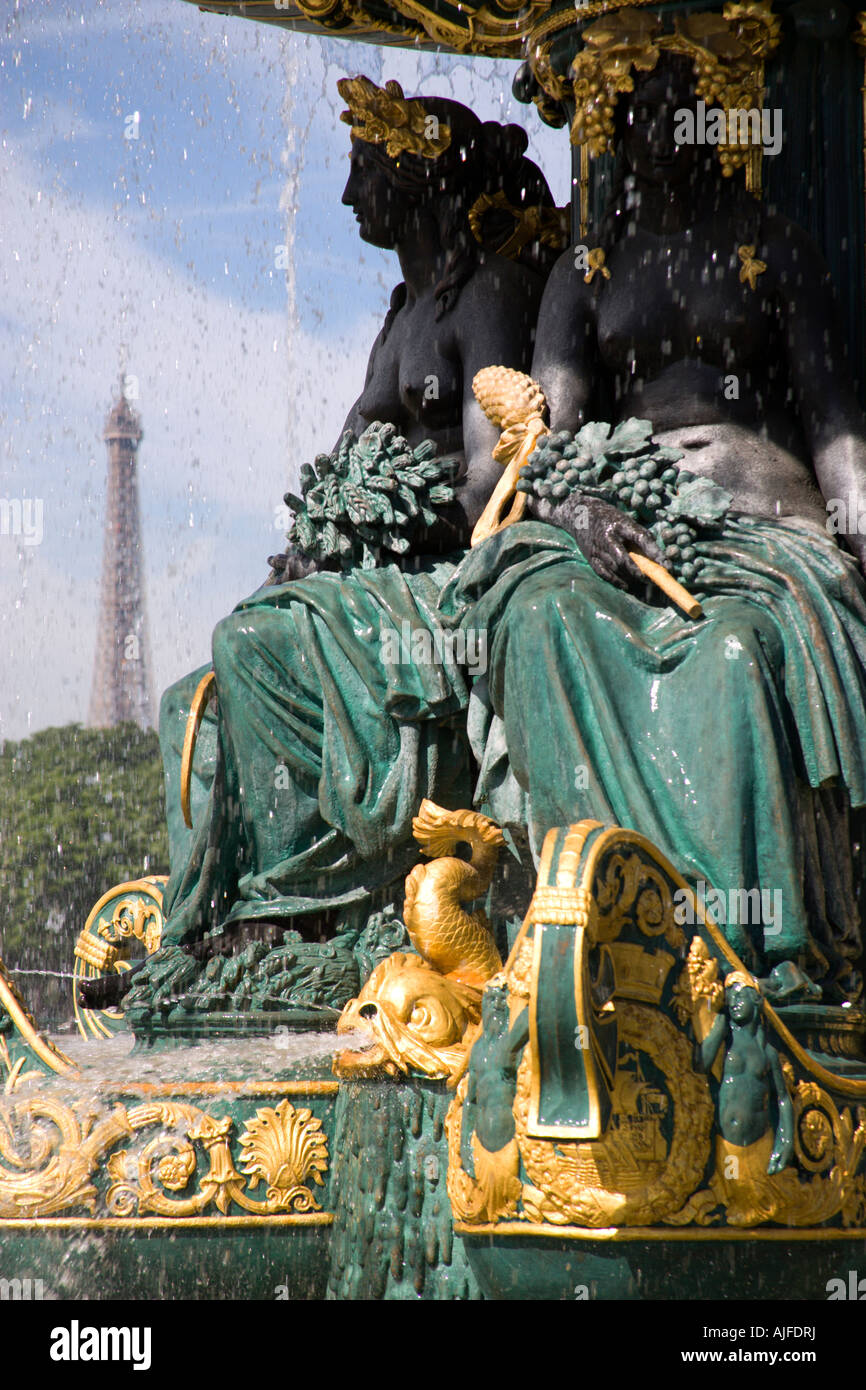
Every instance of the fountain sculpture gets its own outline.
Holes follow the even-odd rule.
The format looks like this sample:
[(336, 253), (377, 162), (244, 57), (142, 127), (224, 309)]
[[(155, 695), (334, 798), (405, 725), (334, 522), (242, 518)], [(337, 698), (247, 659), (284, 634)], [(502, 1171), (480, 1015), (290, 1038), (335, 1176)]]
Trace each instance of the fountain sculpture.
[[(10, 1228), (23, 1273), (39, 1278), (60, 1243), (90, 1232), (114, 1281), (138, 1292), (191, 1291), (200, 1267), (245, 1273), (249, 1296), (419, 1298), (819, 1297), (866, 1247), (866, 1020), (862, 999), (862, 814), (866, 796), (866, 545), (850, 500), (866, 481), (866, 428), (850, 374), (862, 367), (863, 163), (838, 151), (833, 197), (805, 201), (792, 164), (841, 109), (850, 154), (864, 145), (859, 89), (866, 18), (815, 3), (590, 3), (472, 6), (394, 4), (394, 24), (336, 0), (325, 13), (296, 0), (280, 22), (520, 59), (514, 90), (572, 136), (576, 194), (569, 227), (516, 127), (481, 122), (461, 105), (357, 78), (340, 82), (353, 144), (347, 193), (364, 239), (397, 252), (404, 273), (339, 443), (304, 469), (287, 546), (264, 585), (215, 629), (212, 664), (165, 693), (161, 722), (171, 837), (171, 877), (120, 885), (97, 902), (76, 946), (76, 1009), (82, 1033), (168, 1068), (147, 1082), (124, 1075), (96, 1086), (42, 1035), (4, 975), (0, 980), (6, 1097), (0, 1119), (0, 1222)], [(817, 240), (856, 308), (839, 329)], [(238, 1048), (233, 1072), (216, 1074), (200, 1039)], [(806, 73), (818, 108), (797, 106)]]

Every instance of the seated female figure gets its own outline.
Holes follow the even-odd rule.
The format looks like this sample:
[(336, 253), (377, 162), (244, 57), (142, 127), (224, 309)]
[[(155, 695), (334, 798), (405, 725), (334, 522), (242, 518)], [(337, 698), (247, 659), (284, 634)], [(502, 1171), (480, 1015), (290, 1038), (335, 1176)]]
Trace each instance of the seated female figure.
[(605, 270), (589, 274), (569, 250), (551, 272), (540, 313), (532, 373), (546, 393), (552, 431), (573, 431), (589, 420), (649, 419), (656, 439), (684, 453), (681, 466), (722, 486), (734, 499), (723, 531), (700, 545), (705, 564), (693, 587), (705, 616), (695, 622), (650, 594), (628, 550), (661, 559), (648, 533), (619, 510), (597, 501), (534, 502), (535, 521), (509, 527), (470, 554), (449, 597), (468, 625), (489, 631), (490, 672), (471, 726), (482, 767), (479, 801), (501, 823), (528, 821), (537, 848), (549, 828), (590, 817), (636, 829), (648, 836), (696, 886), (716, 890), (716, 914), (731, 943), (757, 974), (781, 959), (794, 960), (825, 987), (825, 997), (855, 999), (860, 989), (856, 867), (851, 853), (850, 810), (866, 805), (866, 593), (861, 575), (866, 536), (830, 534), (826, 503), (865, 492), (866, 428), (849, 383), (833, 316), (830, 281), (815, 247), (798, 227), (765, 211), (737, 180), (724, 180), (713, 150), (675, 143), (675, 112), (696, 102), (690, 63), (663, 56), (654, 72), (635, 75), (635, 92), (620, 99), (618, 159), (608, 214), (600, 231)]
[[(423, 797), (466, 804), (472, 796), (462, 718), (468, 695), (464, 672), (443, 644), (429, 646), (443, 657), (423, 665), (409, 656), (413, 634), (439, 632), (438, 599), (499, 475), (490, 453), (498, 435), (475, 402), (471, 384), (475, 371), (493, 361), (527, 367), (547, 256), (538, 237), (539, 221), (558, 237), (558, 218), (541, 172), (524, 157), (527, 139), (520, 127), (481, 123), (465, 106), (435, 97), (404, 100), (396, 83), (381, 91), (364, 78), (339, 83), (353, 121), (351, 170), (342, 201), (354, 209), (362, 239), (397, 252), (403, 276), (370, 357), (366, 383), (344, 426), (358, 434), (373, 420), (392, 422), (411, 448), (428, 438), (454, 463), (457, 496), (398, 563), (317, 574), (298, 556), (276, 557), (273, 578), (217, 626), (212, 640), (218, 715), (211, 723), (212, 777), (200, 779), (192, 832), (184, 832), (179, 817), (179, 755), (194, 676), (165, 693), (161, 715), (172, 843), (172, 876), (167, 890), (164, 944), (186, 944), (216, 926), (307, 917), (306, 931), (319, 931), (354, 908), (366, 910), (375, 891), (403, 877), (417, 857), (410, 826)], [(529, 239), (520, 230), (528, 207), (535, 207)]]

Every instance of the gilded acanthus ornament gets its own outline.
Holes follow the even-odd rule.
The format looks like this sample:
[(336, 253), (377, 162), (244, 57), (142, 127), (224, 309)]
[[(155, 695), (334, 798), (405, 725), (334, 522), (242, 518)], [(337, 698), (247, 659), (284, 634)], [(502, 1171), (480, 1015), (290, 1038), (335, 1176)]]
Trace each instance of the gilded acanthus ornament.
[(390, 79), (383, 90), (365, 76), (338, 80), (337, 87), (350, 109), (341, 114), (341, 119), (352, 126), (352, 137), (368, 143), (383, 144), (389, 157), (397, 158), (405, 151), (429, 159), (435, 159), (451, 145), (451, 131), (448, 125), (426, 111), (420, 101), (405, 98), (399, 82)]

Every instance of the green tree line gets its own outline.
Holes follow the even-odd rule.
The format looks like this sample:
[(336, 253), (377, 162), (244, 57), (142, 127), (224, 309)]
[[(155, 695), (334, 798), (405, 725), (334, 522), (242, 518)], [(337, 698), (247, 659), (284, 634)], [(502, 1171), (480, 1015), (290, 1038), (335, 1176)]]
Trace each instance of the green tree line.
[(89, 729), (77, 724), (46, 729), (25, 740), (0, 744), (0, 953), (6, 965), (20, 971), (12, 976), (41, 1027), (56, 1027), (72, 1018), (71, 980), (22, 972), (26, 970), (72, 972), (74, 943), (95, 901), (114, 884), (147, 874), (167, 873), (168, 847), (164, 816), (164, 786), (157, 734), (128, 723), (109, 729)]

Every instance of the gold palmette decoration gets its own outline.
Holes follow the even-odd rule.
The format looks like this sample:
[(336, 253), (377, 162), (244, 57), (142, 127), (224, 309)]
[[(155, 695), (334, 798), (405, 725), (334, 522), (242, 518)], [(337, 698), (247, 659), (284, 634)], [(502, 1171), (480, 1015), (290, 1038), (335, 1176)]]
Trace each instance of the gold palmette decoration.
[(367, 143), (384, 144), (388, 157), (395, 158), (406, 151), (429, 159), (435, 159), (450, 147), (451, 128), (425, 109), (418, 99), (405, 99), (400, 83), (390, 79), (382, 89), (365, 76), (338, 80), (337, 86), (349, 109), (341, 114), (341, 119), (352, 126), (351, 136)]
[[(538, 439), (549, 430), (542, 417), (547, 405), (542, 388), (530, 376), (512, 369), (493, 365), (478, 372), (473, 380), (473, 392), (490, 421), (503, 431), (492, 457), (505, 465), (505, 470), (472, 533), (471, 543), (473, 547), (520, 519), (525, 511), (527, 494), (516, 490), (520, 472), (536, 446)], [(702, 606), (663, 566), (634, 551), (629, 551), (629, 556), (638, 568), (690, 617), (697, 618), (703, 614)], [(506, 516), (503, 511), (510, 500), (513, 505)], [(603, 270), (603, 256), (594, 268)]]
[[(710, 12), (674, 16), (674, 33), (664, 33), (660, 18), (632, 7), (609, 13), (583, 31), (585, 46), (572, 63), (569, 74), (575, 107), (570, 140), (596, 157), (612, 149), (616, 103), (621, 94), (634, 91), (634, 72), (653, 72), (663, 51), (690, 58), (695, 73), (697, 97), (726, 110), (749, 110), (763, 105), (764, 59), (779, 43), (780, 24), (766, 0), (750, 0), (746, 3), (726, 3), (722, 15)], [(723, 173), (728, 176), (744, 165), (749, 166), (749, 184), (756, 193), (760, 186), (760, 163), (755, 168), (755, 149), (737, 128), (736, 140), (719, 143), (718, 150)], [(550, 91), (552, 75), (546, 66), (535, 74)], [(553, 85), (560, 98), (566, 94), (562, 79), (553, 78)]]

